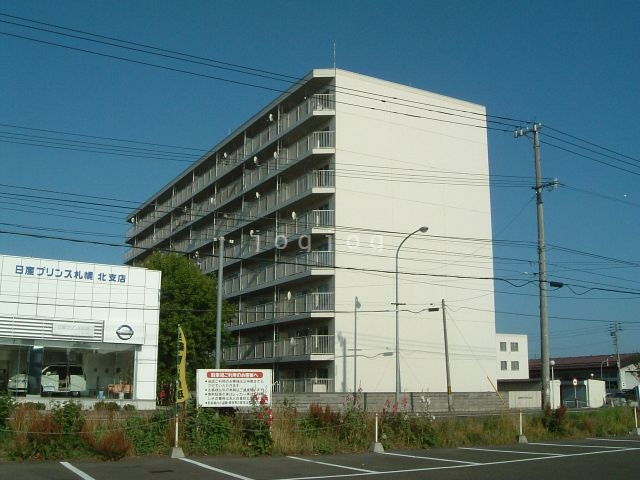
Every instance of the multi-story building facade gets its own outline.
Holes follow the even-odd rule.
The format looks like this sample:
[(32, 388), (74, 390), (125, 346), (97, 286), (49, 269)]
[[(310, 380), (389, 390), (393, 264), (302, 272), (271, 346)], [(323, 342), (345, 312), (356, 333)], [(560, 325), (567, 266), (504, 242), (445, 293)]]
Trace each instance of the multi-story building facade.
[[(238, 307), (238, 316), (226, 327), (234, 334), (234, 347), (225, 348), (223, 360), (227, 366), (273, 368), (275, 388), (281, 391), (393, 391), (398, 382), (402, 391), (446, 390), (443, 325), (427, 306), (443, 300), (466, 309), (449, 319), (449, 353), (453, 391), (489, 391), (496, 378), (495, 324), (492, 282), (477, 279), (493, 277), (486, 121), (484, 107), (413, 88), (336, 69), (315, 70), (265, 107), (131, 214), (126, 262), (138, 266), (154, 248), (182, 252), (197, 260), (205, 272), (218, 272), (219, 247), (223, 245), (224, 298)], [(425, 224), (429, 232), (407, 236)]]

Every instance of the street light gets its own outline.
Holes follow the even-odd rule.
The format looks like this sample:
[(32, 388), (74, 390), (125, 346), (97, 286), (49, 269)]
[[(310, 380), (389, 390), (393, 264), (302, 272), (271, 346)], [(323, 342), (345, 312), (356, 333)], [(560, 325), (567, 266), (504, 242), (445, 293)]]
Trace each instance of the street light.
[(395, 374), (396, 378), (395, 393), (395, 403), (398, 404), (399, 400), (401, 386), (400, 383), (400, 369), (399, 346), (399, 288), (398, 279), (399, 269), (398, 267), (399, 253), (402, 246), (411, 236), (419, 232), (423, 233), (427, 232), (428, 228), (429, 227), (423, 226), (405, 236), (398, 246), (396, 253), (395, 276), (395, 285), (396, 289), (395, 302), (395, 346), (396, 366), (396, 370)]
[(600, 367), (600, 378), (602, 381), (603, 377), (603, 365), (605, 362), (608, 368), (609, 366), (609, 359), (614, 357), (612, 356), (608, 356), (606, 359), (601, 362)]

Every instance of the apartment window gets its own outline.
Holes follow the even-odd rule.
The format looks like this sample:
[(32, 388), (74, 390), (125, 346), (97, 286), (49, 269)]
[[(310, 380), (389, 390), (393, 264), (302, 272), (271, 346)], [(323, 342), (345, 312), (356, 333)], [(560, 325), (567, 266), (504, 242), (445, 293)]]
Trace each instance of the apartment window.
[(511, 342), (510, 346), (511, 350), (511, 352), (518, 352), (519, 349), (518, 342)]
[(517, 361), (512, 361), (511, 364), (511, 370), (514, 371), (519, 371), (519, 362)]
[(502, 352), (506, 352), (507, 350), (507, 343), (505, 342), (500, 342), (500, 351)]
[(507, 371), (507, 361), (501, 361), (500, 363), (501, 371)]

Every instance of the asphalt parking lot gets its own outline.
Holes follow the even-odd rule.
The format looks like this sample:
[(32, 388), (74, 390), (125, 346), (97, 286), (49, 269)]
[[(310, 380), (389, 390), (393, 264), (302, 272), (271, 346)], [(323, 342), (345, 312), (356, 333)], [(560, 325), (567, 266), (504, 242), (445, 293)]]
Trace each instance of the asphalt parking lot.
[(593, 438), (580, 441), (533, 443), (502, 446), (441, 449), (336, 455), (245, 458), (241, 457), (193, 457), (176, 459), (168, 457), (129, 459), (113, 462), (32, 462), (0, 464), (0, 479), (33, 480), (37, 479), (58, 480), (188, 480), (211, 479), (278, 480), (324, 479), (354, 477), (360, 479), (490, 479), (517, 478), (521, 480), (538, 480), (542, 477), (586, 480), (608, 478), (636, 478), (640, 469), (640, 437), (622, 438)]

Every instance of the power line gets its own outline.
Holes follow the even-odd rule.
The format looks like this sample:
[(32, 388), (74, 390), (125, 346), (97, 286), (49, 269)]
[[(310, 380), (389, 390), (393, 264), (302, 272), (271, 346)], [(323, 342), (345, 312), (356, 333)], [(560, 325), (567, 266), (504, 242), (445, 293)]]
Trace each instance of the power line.
[[(402, 272), (402, 274), (411, 277), (417, 277), (440, 278), (464, 280), (501, 281), (518, 288), (533, 284), (538, 284), (540, 280), (527, 280), (513, 279), (491, 276), (476, 276), (413, 272)], [(0, 231), (3, 234), (25, 236), (34, 238), (62, 240), (77, 243), (86, 243), (98, 245), (118, 247), (122, 247), (125, 245), (99, 241), (85, 240), (63, 237), (58, 237), (29, 233), (23, 233), (8, 231)], [(600, 291), (610, 293), (618, 293), (632, 295), (640, 295), (640, 290), (606, 288), (598, 287), (590, 287), (574, 284), (563, 284), (563, 286), (572, 287), (575, 289), (583, 289), (590, 292), (595, 291)], [(358, 271), (389, 275), (395, 275), (395, 270), (374, 269), (357, 267), (333, 266), (327, 268), (351, 271)], [(311, 267), (318, 267), (318, 265), (283, 261), (281, 260), (277, 261), (272, 259), (261, 259), (262, 262), (267, 262), (297, 265)], [(152, 251), (163, 251), (171, 253), (187, 254), (190, 252), (158, 248), (142, 248), (143, 250)], [(228, 257), (227, 255), (226, 260), (245, 260), (240, 257)], [(200, 257), (215, 256), (202, 253)], [(140, 249), (142, 247), (134, 247)], [(570, 290), (575, 293), (573, 289)]]
[(611, 163), (594, 157), (589, 155), (583, 154), (570, 149), (555, 144), (544, 140), (542, 140), (541, 143), (560, 150), (595, 162), (633, 175), (640, 175), (640, 172), (634, 171)]
[[(1, 22), (16, 26), (81, 40), (139, 52), (220, 69), (271, 80), (302, 85), (305, 80), (292, 76), (221, 61), (134, 42), (96, 34), (52, 24), (1, 13), (0, 15), (54, 28), (117, 42), (116, 44), (84, 37), (3, 20)], [(345, 87), (332, 87), (333, 91), (356, 92), (349, 95), (369, 99), (382, 99), (386, 103), (396, 104), (407, 107), (418, 108), (443, 114), (459, 116), (463, 118), (473, 119), (479, 116), (485, 119), (489, 122), (514, 127), (514, 122), (518, 124), (526, 123), (525, 121), (502, 116), (489, 115), (469, 110), (432, 104), (425, 102), (404, 99), (389, 95), (373, 94), (369, 92)], [(439, 110), (433, 110), (423, 107), (435, 107)]]
[(22, 126), (14, 124), (0, 123), (0, 127), (42, 132), (47, 133), (53, 133), (67, 136), (71, 136), (95, 139), (112, 141), (122, 143), (128, 143), (148, 146), (168, 148), (180, 150), (190, 150), (196, 153), (203, 154), (209, 149), (203, 148), (197, 148), (184, 146), (180, 146), (135, 140), (131, 139), (125, 139), (77, 133), (65, 131)]
[(545, 124), (545, 128), (578, 141), (579, 141), (596, 148), (610, 153), (633, 161), (640, 164), (640, 159), (623, 154), (616, 151), (607, 147), (602, 146), (585, 139), (575, 136), (552, 127)]
[[(292, 82), (299, 85), (303, 80), (296, 77), (193, 55), (97, 34), (12, 15), (0, 13), (1, 16), (75, 33), (74, 35), (67, 33), (4, 20), (0, 22), (20, 27), (76, 39), (168, 58), (181, 61), (195, 63), (206, 66), (281, 82)], [(413, 108), (418, 108), (444, 115), (470, 119), (480, 116), (489, 123), (507, 126), (512, 129), (528, 122), (504, 116), (495, 116), (459, 108), (438, 106), (426, 103), (407, 100), (392, 96), (380, 95), (354, 89), (344, 89), (353, 91), (352, 95)], [(283, 90), (192, 72), (107, 54), (4, 32), (2, 34), (33, 41), (108, 57), (181, 72), (252, 87), (284, 92)], [(636, 162), (640, 160), (556, 129), (552, 127), (547, 127), (555, 132), (609, 153), (600, 152), (557, 137), (549, 137), (629, 165), (634, 165), (608, 154), (613, 154)], [(353, 104), (344, 103), (359, 107), (462, 125), (492, 129), (491, 127), (432, 118)], [(551, 143), (545, 142), (549, 145), (563, 150), (636, 175), (640, 174)], [(435, 107), (439, 110), (424, 108), (426, 106)], [(75, 35), (76, 32), (85, 36)], [(87, 35), (96, 38), (86, 38)], [(497, 129), (506, 132), (510, 130)]]
[[(226, 78), (153, 63), (101, 52), (98, 52), (86, 49), (11, 33), (0, 31), (0, 34), (7, 36), (71, 50), (142, 65), (203, 78), (206, 78), (227, 83), (283, 93), (287, 90), (237, 80), (233, 80)], [(517, 125), (491, 120), (485, 114), (483, 119), (485, 122), (506, 126), (503, 128), (489, 126), (483, 123), (472, 124), (459, 121), (449, 120), (387, 109), (370, 106), (361, 105), (342, 101), (336, 101), (337, 104), (341, 104), (369, 110), (400, 115), (413, 118), (418, 118), (451, 124), (504, 132), (510, 133)], [(406, 104), (396, 103), (398, 105), (431, 112), (442, 115), (447, 116), (457, 117), (469, 120), (475, 120), (477, 119), (464, 115), (421, 107), (414, 107)], [(385, 100), (379, 100), (384, 103), (390, 103)], [(0, 22), (9, 23), (5, 21)]]
[[(45, 203), (49, 205), (52, 201), (62, 205), (78, 206), (95, 209), (96, 208), (114, 207), (126, 209), (129, 207), (123, 205), (110, 205), (103, 202), (94, 202), (79, 200), (75, 198), (72, 200), (55, 198), (49, 195), (45, 196), (35, 195), (20, 195), (20, 197)], [(445, 240), (449, 242), (453, 241), (465, 243), (473, 242), (474, 243), (480, 242), (484, 244), (498, 246), (516, 246), (529, 248), (535, 243), (531, 242), (514, 242), (513, 240), (487, 239), (483, 239), (467, 237), (431, 236), (435, 239)], [(588, 252), (584, 252), (553, 245), (550, 245), (552, 249), (562, 250), (572, 254), (585, 255), (605, 261), (618, 263), (628, 266), (640, 266), (640, 263), (596, 255)], [(352, 231), (359, 233), (368, 233), (377, 235), (382, 234), (396, 236), (401, 234), (399, 232), (383, 231), (337, 226), (337, 229), (341, 229), (347, 232)], [(439, 256), (445, 255), (466, 256), (473, 258), (476, 260), (479, 258), (477, 254), (464, 254), (457, 252), (445, 251), (447, 252), (439, 252)], [(65, 192), (58, 192), (53, 190), (37, 189), (32, 189), (25, 187), (17, 187), (5, 184), (2, 186), (7, 186), (11, 188), (18, 188), (67, 195)], [(264, 217), (251, 217), (246, 216), (236, 216), (236, 220), (248, 222), (256, 220), (264, 220)], [(530, 263), (532, 260), (512, 258), (507, 260)], [(501, 258), (494, 256), (491, 257), (487, 256), (487, 260), (500, 260)], [(224, 212), (218, 211), (210, 215), (221, 216)], [(14, 197), (19, 196), (16, 194), (8, 194)], [(109, 197), (96, 197), (104, 199)], [(76, 194), (75, 197), (83, 197)], [(88, 196), (83, 196), (86, 198), (92, 198)], [(95, 210), (89, 211), (93, 214)], [(66, 210), (72, 212), (76, 210)]]

